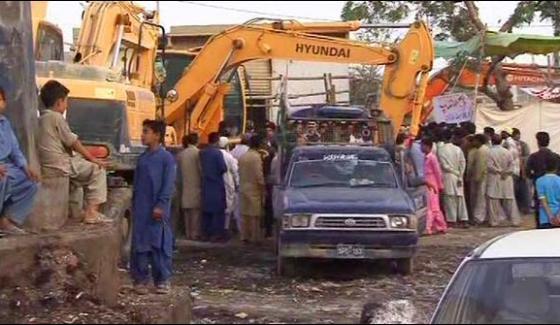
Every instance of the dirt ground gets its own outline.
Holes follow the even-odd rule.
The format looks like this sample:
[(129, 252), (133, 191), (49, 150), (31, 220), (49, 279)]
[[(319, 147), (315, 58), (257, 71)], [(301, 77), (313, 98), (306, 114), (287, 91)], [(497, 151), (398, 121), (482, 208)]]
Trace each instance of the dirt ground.
[[(419, 253), (415, 262), (415, 274), (405, 277), (396, 275), (390, 263), (336, 262), (306, 261), (298, 266), (300, 276), (293, 278), (278, 277), (274, 274), (275, 260), (271, 241), (262, 247), (248, 247), (233, 243), (224, 245), (206, 244), (179, 241), (175, 261), (174, 294), (179, 295), (191, 289), (193, 304), (193, 322), (201, 324), (226, 323), (358, 323), (364, 304), (371, 302), (403, 300), (416, 311), (411, 318), (414, 323), (424, 323), (428, 321), (442, 292), (459, 263), (474, 247), (496, 236), (516, 230), (508, 228), (477, 228), (465, 230), (453, 230), (447, 235), (422, 238)], [(158, 301), (163, 305), (168, 304), (171, 298), (140, 298), (131, 292), (129, 283), (122, 288), (118, 306), (109, 308), (75, 291), (68, 292), (57, 298), (47, 296), (28, 302), (29, 295), (23, 288), (0, 292), (0, 323), (14, 322), (19, 323), (144, 323), (151, 322), (149, 310), (145, 310), (145, 300)], [(128, 278), (123, 269), (122, 278)]]
[(292, 279), (274, 276), (275, 262), (271, 246), (263, 248), (228, 247), (181, 247), (181, 253), (176, 262), (178, 283), (186, 283), (192, 286), (194, 301), (194, 319), (198, 323), (358, 323), (363, 306), (367, 303), (391, 300), (406, 300), (417, 310), (413, 320), (416, 324), (428, 322), (442, 292), (462, 259), (475, 247), (492, 238), (515, 230), (506, 228), (493, 229), (454, 230), (448, 235), (422, 238), (420, 251), (415, 262), (415, 274), (405, 277), (396, 274), (388, 263), (338, 262), (322, 262), (312, 261), (304, 263), (299, 268), (301, 276)]

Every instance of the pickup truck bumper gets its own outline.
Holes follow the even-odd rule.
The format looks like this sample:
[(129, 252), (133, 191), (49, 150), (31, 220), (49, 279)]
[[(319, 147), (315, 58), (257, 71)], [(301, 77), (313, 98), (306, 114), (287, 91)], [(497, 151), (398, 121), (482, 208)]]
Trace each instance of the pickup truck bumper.
[[(417, 232), (364, 232), (342, 231), (281, 231), (278, 250), (280, 257), (297, 258), (353, 259), (399, 259), (410, 258), (414, 256), (417, 250), (418, 236)], [(347, 247), (359, 247), (359, 254), (341, 254), (340, 249), (341, 244)]]

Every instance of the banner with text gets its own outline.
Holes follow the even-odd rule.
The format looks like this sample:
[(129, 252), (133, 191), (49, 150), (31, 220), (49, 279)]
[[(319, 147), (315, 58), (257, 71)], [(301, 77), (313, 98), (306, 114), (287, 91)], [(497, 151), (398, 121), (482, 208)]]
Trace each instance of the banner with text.
[(455, 123), (459, 123), (473, 120), (473, 114), (475, 105), (473, 99), (466, 94), (462, 93), (453, 94), (435, 97), (434, 102), (434, 115), (436, 122), (440, 123), (443, 122), (452, 124)]

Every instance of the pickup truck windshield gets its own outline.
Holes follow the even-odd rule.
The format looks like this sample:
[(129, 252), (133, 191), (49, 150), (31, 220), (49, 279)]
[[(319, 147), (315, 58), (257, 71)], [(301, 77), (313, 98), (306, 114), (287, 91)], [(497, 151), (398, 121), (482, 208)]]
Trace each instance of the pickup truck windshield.
[(376, 187), (393, 188), (397, 187), (394, 171), (390, 163), (367, 160), (311, 160), (309, 161), (301, 161), (294, 163), (289, 182), (290, 186), (299, 188), (308, 187), (336, 186), (347, 187)]
[(531, 258), (533, 259), (492, 260), (488, 261), (480, 260), (467, 262), (459, 272), (441, 302), (432, 323), (437, 324), (550, 324), (557, 323), (560, 318), (559, 300), (560, 286), (560, 259)]

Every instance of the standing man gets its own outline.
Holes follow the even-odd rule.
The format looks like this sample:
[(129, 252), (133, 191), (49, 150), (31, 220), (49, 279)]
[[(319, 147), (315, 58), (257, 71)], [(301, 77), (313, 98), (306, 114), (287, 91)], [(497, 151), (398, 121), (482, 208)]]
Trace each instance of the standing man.
[[(250, 136), (249, 134), (242, 135), (240, 144), (236, 145), (234, 149), (231, 152), (231, 154), (238, 162), (244, 154), (248, 152), (249, 148), (249, 144)], [(239, 186), (236, 192), (235, 203), (234, 218), (235, 218), (238, 231), (241, 232), (242, 226), (242, 219), (240, 211), (240, 199)]]
[(272, 121), (267, 123), (266, 147), (267, 155), (263, 162), (263, 166), (264, 176), (266, 183), (265, 208), (264, 224), (265, 234), (265, 238), (268, 238), (272, 236), (274, 223), (273, 198), (273, 189), (274, 185), (272, 182), (273, 178), (271, 176), (272, 162), (276, 156), (278, 148), (276, 137), (276, 126)]
[(473, 139), (473, 153), (471, 157), (472, 163), (469, 161), (471, 168), (469, 171), (468, 181), (470, 181), (471, 212), (474, 223), (480, 225), (487, 221), (486, 195), (487, 187), (488, 160), (489, 150), (487, 137), (483, 134), (476, 134)]
[(425, 155), (422, 151), (422, 147), (421, 142), (423, 138), (424, 134), (423, 128), (420, 128), (418, 134), (414, 140), (410, 145), (408, 152), (410, 158), (414, 166), (415, 171), (417, 176), (421, 178), (425, 177), (424, 169), (425, 159)]
[(263, 203), (265, 192), (265, 183), (263, 169), (263, 163), (259, 152), (262, 142), (262, 138), (258, 135), (254, 135), (250, 141), (250, 150), (239, 160), (240, 188), (240, 194), (241, 214), (243, 219), (242, 226), (241, 238), (243, 242), (259, 243), (262, 236), (261, 225), (263, 209)]
[[(68, 108), (68, 98), (69, 90), (58, 81), (50, 80), (42, 86), (40, 93), (40, 98), (47, 109), (39, 119), (38, 146), (43, 178), (65, 176), (70, 177), (71, 191), (83, 186), (85, 198), (85, 208), (83, 222), (87, 224), (103, 223), (112, 221), (99, 212), (101, 206), (107, 200), (106, 163), (92, 156), (81, 143), (77, 135), (73, 133), (63, 115)], [(74, 151), (80, 154), (75, 156)]]
[(249, 150), (249, 145), (248, 147), (250, 135), (246, 134), (241, 137), (241, 139), (240, 143), (236, 145), (234, 149), (230, 152), (234, 158), (238, 160)]
[(459, 220), (465, 228), (468, 224), (468, 215), (465, 202), (463, 178), (466, 168), (466, 160), (462, 149), (451, 142), (453, 135), (450, 130), (445, 130), (442, 136), (445, 143), (438, 151), (439, 160), (443, 174), (444, 185), (443, 194), (444, 209), (448, 223), (456, 225)]
[(514, 185), (512, 176), (514, 172), (514, 160), (511, 152), (502, 146), (502, 137), (496, 133), (492, 139), (492, 147), (489, 152), (488, 159), (487, 194), (487, 206), (490, 226), (498, 226), (505, 220), (509, 219), (514, 226), (519, 226), (519, 217), (514, 194)]
[(539, 229), (546, 229), (560, 226), (560, 177), (556, 174), (558, 170), (557, 162), (553, 156), (548, 156), (545, 161), (546, 174), (538, 179), (536, 184), (536, 188), (540, 202), (540, 210)]
[(225, 222), (226, 200), (226, 192), (223, 175), (227, 172), (227, 167), (223, 155), (218, 146), (219, 139), (220, 137), (218, 133), (211, 133), (209, 136), (209, 143), (207, 147), (200, 152), (200, 161), (202, 173), (202, 207), (203, 219), (202, 221), (204, 234), (210, 241), (221, 241), (225, 240)]
[(30, 213), (33, 205), (35, 195), (38, 189), (37, 182), (39, 178), (36, 172), (29, 168), (27, 161), (20, 149), (19, 144), (8, 119), (3, 115), (7, 107), (6, 94), (0, 86), (0, 233), (8, 235), (21, 235), (27, 233), (19, 227), (23, 224)]
[(525, 214), (530, 213), (530, 202), (529, 185), (527, 177), (526, 170), (527, 161), (531, 153), (529, 147), (527, 143), (521, 140), (521, 133), (519, 129), (513, 127), (512, 137), (516, 144), (520, 159), (520, 176), (515, 184), (516, 188), (516, 193), (519, 195), (516, 198), (520, 210)]
[(173, 195), (176, 178), (176, 165), (174, 157), (161, 146), (165, 136), (165, 122), (146, 119), (143, 123), (142, 143), (148, 148), (138, 159), (134, 180), (133, 205), (133, 212), (134, 218), (132, 239), (131, 262), (130, 270), (135, 287), (138, 294), (146, 294), (151, 270), (153, 280), (158, 294), (167, 294), (170, 290), (170, 280), (172, 273), (173, 231), (171, 227), (171, 200)]
[(192, 133), (183, 137), (183, 144), (184, 150), (177, 155), (179, 176), (179, 183), (181, 190), (181, 201), (182, 215), (184, 219), (185, 233), (187, 239), (197, 241), (201, 239), (201, 213), (200, 209), (201, 201), (201, 171), (199, 151), (197, 147), (199, 139), (197, 133)]
[(513, 175), (512, 175), (514, 183), (514, 191), (516, 202), (518, 205), (518, 209), (520, 209), (519, 203), (517, 200), (520, 195), (519, 190), (519, 186), (521, 175), (521, 164), (520, 151), (518, 150), (518, 146), (516, 142), (512, 136), (513, 132), (513, 128), (505, 128), (501, 133), (503, 141), (502, 145), (512, 154), (513, 158)]
[(226, 209), (225, 222), (224, 226), (226, 230), (229, 230), (233, 212), (235, 211), (236, 192), (239, 185), (238, 162), (231, 154), (227, 149), (230, 140), (226, 137), (220, 137), (219, 144), (220, 149), (222, 153), (227, 167), (227, 171), (224, 175), (224, 181), (226, 196)]
[(490, 142), (495, 134), (495, 129), (491, 127), (485, 127), (483, 132), (486, 137)]
[[(530, 155), (527, 162), (526, 171), (527, 177), (532, 180), (535, 187), (538, 179), (546, 174), (545, 165), (546, 161), (551, 158), (556, 161), (557, 167), (557, 171), (560, 166), (560, 156), (549, 149), (548, 147), (550, 143), (550, 137), (548, 133), (544, 132), (538, 132), (536, 135), (537, 142), (539, 147), (538, 151)], [(538, 229), (540, 226), (540, 201), (538, 198), (537, 191), (535, 191), (534, 199), (536, 224)]]

